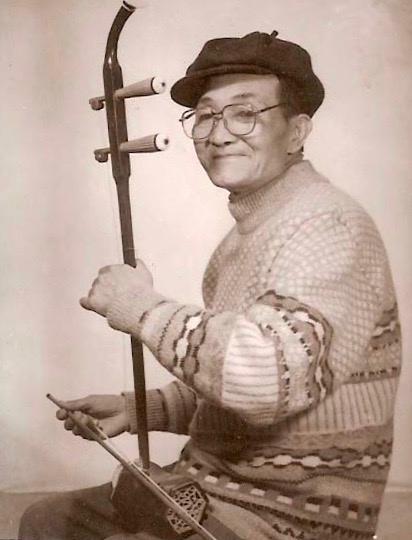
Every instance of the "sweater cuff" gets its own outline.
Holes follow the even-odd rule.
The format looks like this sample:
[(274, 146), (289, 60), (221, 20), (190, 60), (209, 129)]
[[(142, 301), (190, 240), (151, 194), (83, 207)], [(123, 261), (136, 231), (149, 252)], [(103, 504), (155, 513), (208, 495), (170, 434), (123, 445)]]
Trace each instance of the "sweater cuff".
[[(148, 431), (166, 431), (167, 417), (164, 400), (161, 390), (156, 389), (146, 391), (147, 411)], [(125, 397), (126, 409), (129, 420), (129, 432), (133, 434), (137, 433), (137, 423), (135, 399), (135, 392), (124, 392), (121, 394)]]
[(159, 304), (167, 299), (150, 288), (142, 288), (136, 288), (130, 293), (118, 297), (110, 306), (106, 316), (108, 323), (113, 329), (128, 333), (140, 339), (140, 333), (143, 326), (144, 315)]

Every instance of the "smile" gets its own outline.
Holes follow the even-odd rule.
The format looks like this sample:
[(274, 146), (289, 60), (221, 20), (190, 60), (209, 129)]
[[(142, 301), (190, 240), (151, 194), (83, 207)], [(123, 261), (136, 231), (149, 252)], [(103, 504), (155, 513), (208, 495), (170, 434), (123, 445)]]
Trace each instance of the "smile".
[(247, 157), (243, 154), (226, 154), (222, 155), (214, 155), (213, 158), (214, 159), (218, 160), (223, 159), (238, 158), (243, 157)]

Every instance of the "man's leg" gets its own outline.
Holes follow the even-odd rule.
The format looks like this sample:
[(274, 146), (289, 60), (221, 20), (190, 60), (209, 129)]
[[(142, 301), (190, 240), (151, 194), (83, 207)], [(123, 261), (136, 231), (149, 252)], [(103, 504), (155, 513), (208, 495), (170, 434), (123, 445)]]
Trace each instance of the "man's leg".
[[(20, 523), (19, 540), (153, 540), (172, 540), (176, 536), (163, 521), (147, 512), (143, 512), (137, 520), (127, 525), (121, 521), (110, 501), (110, 497), (112, 490), (112, 484), (104, 485), (88, 489), (62, 493), (45, 499), (29, 507), (23, 515)], [(203, 525), (217, 538), (227, 540), (239, 540), (244, 536), (239, 536), (231, 531), (221, 520), (210, 514)], [(146, 502), (137, 496), (135, 497), (136, 511)], [(201, 540), (200, 535), (192, 534), (186, 540)]]
[(88, 489), (68, 492), (49, 497), (29, 507), (23, 515), (20, 524), (18, 540), (102, 540), (110, 536), (128, 533), (122, 526), (109, 499), (112, 488), (111, 484), (104, 485)]

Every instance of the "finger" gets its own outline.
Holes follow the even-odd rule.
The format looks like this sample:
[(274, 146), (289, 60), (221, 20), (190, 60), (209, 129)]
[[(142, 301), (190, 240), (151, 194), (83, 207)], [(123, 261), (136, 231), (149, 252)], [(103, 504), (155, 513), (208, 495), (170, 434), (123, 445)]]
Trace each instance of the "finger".
[(64, 428), (69, 431), (73, 430), (73, 429), (75, 425), (72, 419), (71, 418), (67, 418), (64, 422)]
[(82, 425), (87, 425), (88, 421), (88, 417), (79, 411), (71, 413), (71, 418), (69, 418), (65, 421), (65, 425), (66, 429), (71, 429), (74, 435), (79, 435), (84, 436), (85, 434), (84, 430), (82, 429)]
[(68, 417), (67, 412), (65, 409), (59, 409), (56, 413), (56, 415), (57, 419), (61, 420), (65, 420)]
[[(107, 420), (94, 420), (94, 431), (95, 429), (97, 433), (102, 432), (105, 434), (106, 434), (106, 430)], [(110, 424), (110, 418), (109, 420), (109, 426)]]
[(86, 415), (79, 411), (75, 411), (70, 414), (72, 420), (75, 425), (79, 424), (86, 424), (87, 422), (87, 415)]
[(135, 260), (136, 268), (138, 268), (138, 267), (147, 269), (147, 267), (145, 263), (141, 259), (137, 258)]
[(88, 430), (92, 431), (97, 434), (100, 434), (99, 429), (101, 429), (97, 422), (91, 417), (87, 415), (82, 415), (81, 420), (81, 424), (77, 424), (75, 423), (72, 431), (74, 435), (90, 440), (94, 439), (88, 431)]
[(99, 421), (90, 416), (87, 416), (86, 424), (89, 429), (98, 434), (100, 431), (104, 431)]
[(89, 297), (84, 297), (80, 299), (80, 304), (84, 309), (88, 310), (93, 311), (93, 308), (91, 303)]
[(88, 434), (79, 426), (78, 425), (74, 425), (72, 432), (75, 436), (80, 436), (83, 438), (89, 438)]
[(103, 267), (98, 271), (98, 275), (104, 274), (110, 272), (115, 265), (107, 265)]
[(151, 272), (148, 268), (146, 264), (141, 260), (137, 259), (136, 262), (136, 266), (137, 274), (139, 279), (143, 285), (153, 287), (153, 282), (154, 282), (152, 273)]
[(75, 411), (87, 412), (89, 411), (91, 406), (87, 398), (83, 398), (79, 399), (66, 401), (60, 401), (60, 403), (62, 407), (58, 412), (61, 410), (63, 411), (66, 410), (74, 412)]

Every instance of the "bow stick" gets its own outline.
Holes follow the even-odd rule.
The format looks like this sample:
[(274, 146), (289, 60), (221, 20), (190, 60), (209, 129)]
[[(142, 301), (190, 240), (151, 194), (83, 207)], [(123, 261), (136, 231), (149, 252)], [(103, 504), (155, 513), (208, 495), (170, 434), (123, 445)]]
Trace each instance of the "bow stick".
[[(94, 440), (99, 444), (117, 460), (121, 463), (126, 470), (141, 484), (142, 484), (161, 501), (173, 513), (178, 515), (191, 529), (199, 534), (202, 539), (209, 540), (219, 540), (206, 529), (184, 508), (179, 505), (168, 492), (156, 483), (145, 471), (141, 469), (122, 452), (113, 442), (109, 441), (108, 437), (98, 426), (91, 417), (87, 417), (93, 429), (86, 424), (82, 423), (72, 412), (66, 410), (68, 417), (90, 438)], [(47, 398), (59, 407), (64, 409), (64, 405), (51, 394), (47, 394)]]
[[(104, 96), (91, 98), (89, 102), (93, 110), (99, 110), (106, 106), (106, 110), (110, 147), (94, 150), (96, 160), (100, 162), (106, 162), (110, 153), (113, 177), (116, 183), (118, 200), (124, 263), (136, 267), (129, 188), (130, 168), (129, 153), (150, 152), (156, 152), (166, 149), (169, 143), (168, 138), (159, 134), (147, 136), (136, 140), (128, 141), (127, 127), (124, 100), (128, 98), (152, 95), (164, 92), (166, 84), (162, 80), (156, 77), (123, 87), (122, 71), (117, 58), (117, 48), (119, 36), (128, 18), (132, 15), (136, 8), (129, 3), (124, 1), (113, 22), (108, 37), (103, 68)], [(150, 465), (147, 418), (146, 393), (143, 348), (141, 343), (135, 339), (131, 337), (131, 348), (132, 354), (139, 454), (143, 470), (149, 471)]]

